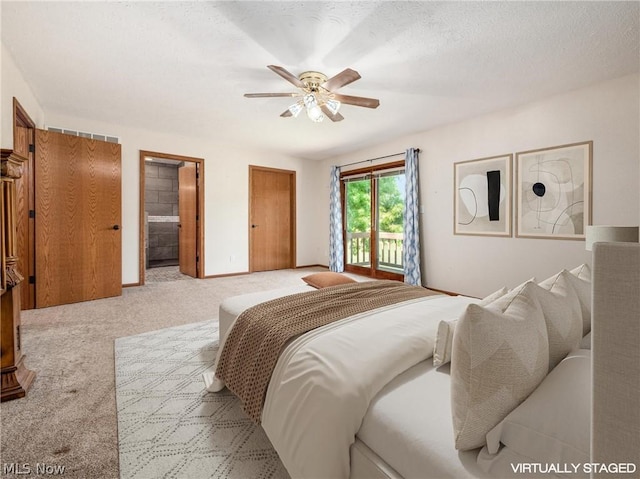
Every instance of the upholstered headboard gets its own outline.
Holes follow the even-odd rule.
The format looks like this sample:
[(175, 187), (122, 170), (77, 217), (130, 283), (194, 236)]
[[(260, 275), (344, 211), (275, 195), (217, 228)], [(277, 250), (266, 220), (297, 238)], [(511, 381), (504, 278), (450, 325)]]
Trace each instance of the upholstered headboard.
[[(640, 243), (596, 243), (593, 248), (592, 342), (593, 379), (591, 453), (593, 463), (634, 463), (637, 469), (633, 477), (640, 477)], [(611, 477), (611, 474), (592, 474), (592, 478)]]

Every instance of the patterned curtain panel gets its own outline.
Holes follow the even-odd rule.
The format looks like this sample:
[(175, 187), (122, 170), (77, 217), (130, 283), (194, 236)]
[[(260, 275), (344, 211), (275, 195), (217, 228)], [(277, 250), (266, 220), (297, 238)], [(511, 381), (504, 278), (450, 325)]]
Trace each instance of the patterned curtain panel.
[(404, 220), (404, 240), (403, 244), (404, 252), (404, 281), (409, 284), (416, 285), (422, 285), (420, 266), (420, 224), (419, 211), (420, 207), (419, 196), (418, 157), (418, 153), (414, 148), (406, 149), (405, 162), (406, 192)]
[(344, 253), (343, 234), (342, 211), (340, 188), (340, 170), (338, 166), (332, 166), (331, 171), (330, 196), (330, 234), (329, 257), (329, 267), (332, 272), (344, 272)]

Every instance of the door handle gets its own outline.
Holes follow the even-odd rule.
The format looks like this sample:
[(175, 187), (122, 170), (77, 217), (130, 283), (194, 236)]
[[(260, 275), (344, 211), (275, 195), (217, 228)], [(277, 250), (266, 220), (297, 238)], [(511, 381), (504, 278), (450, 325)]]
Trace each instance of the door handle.
[(117, 225), (113, 225), (112, 229), (115, 230), (119, 230), (120, 228), (120, 226), (116, 224)]
[(252, 224), (251, 227), (251, 228), (255, 228), (260, 225), (255, 224)]

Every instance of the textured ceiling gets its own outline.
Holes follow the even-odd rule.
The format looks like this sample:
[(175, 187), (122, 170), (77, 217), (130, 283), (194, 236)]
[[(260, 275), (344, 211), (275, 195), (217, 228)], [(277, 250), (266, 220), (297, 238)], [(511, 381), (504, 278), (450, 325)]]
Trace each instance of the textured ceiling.
[[(2, 42), (7, 46), (44, 109), (59, 114), (229, 142), (304, 158), (321, 159), (429, 128), (528, 102), (640, 70), (640, 2), (395, 2), (381, 1), (335, 2), (12, 2), (2, 1)], [(292, 101), (286, 98), (244, 99), (245, 92), (291, 92), (296, 88), (266, 68), (268, 64), (281, 65), (296, 75), (305, 70), (318, 70), (330, 77), (349, 67), (358, 71), (363, 79), (342, 88), (339, 93), (379, 98), (382, 105), (376, 110), (343, 105), (343, 122), (313, 123), (305, 117), (279, 118)]]

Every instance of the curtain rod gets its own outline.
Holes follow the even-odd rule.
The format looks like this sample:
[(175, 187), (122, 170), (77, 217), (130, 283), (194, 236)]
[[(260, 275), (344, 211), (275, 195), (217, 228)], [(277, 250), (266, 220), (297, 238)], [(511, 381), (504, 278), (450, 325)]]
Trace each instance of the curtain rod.
[[(397, 153), (379, 157), (350, 163), (344, 165), (340, 165), (339, 168), (343, 168), (344, 167), (368, 162), (372, 162), (377, 160), (384, 159), (392, 157), (401, 155), (405, 155), (405, 152), (399, 152), (401, 153)], [(420, 148), (415, 148), (415, 150), (418, 154), (420, 152)]]

